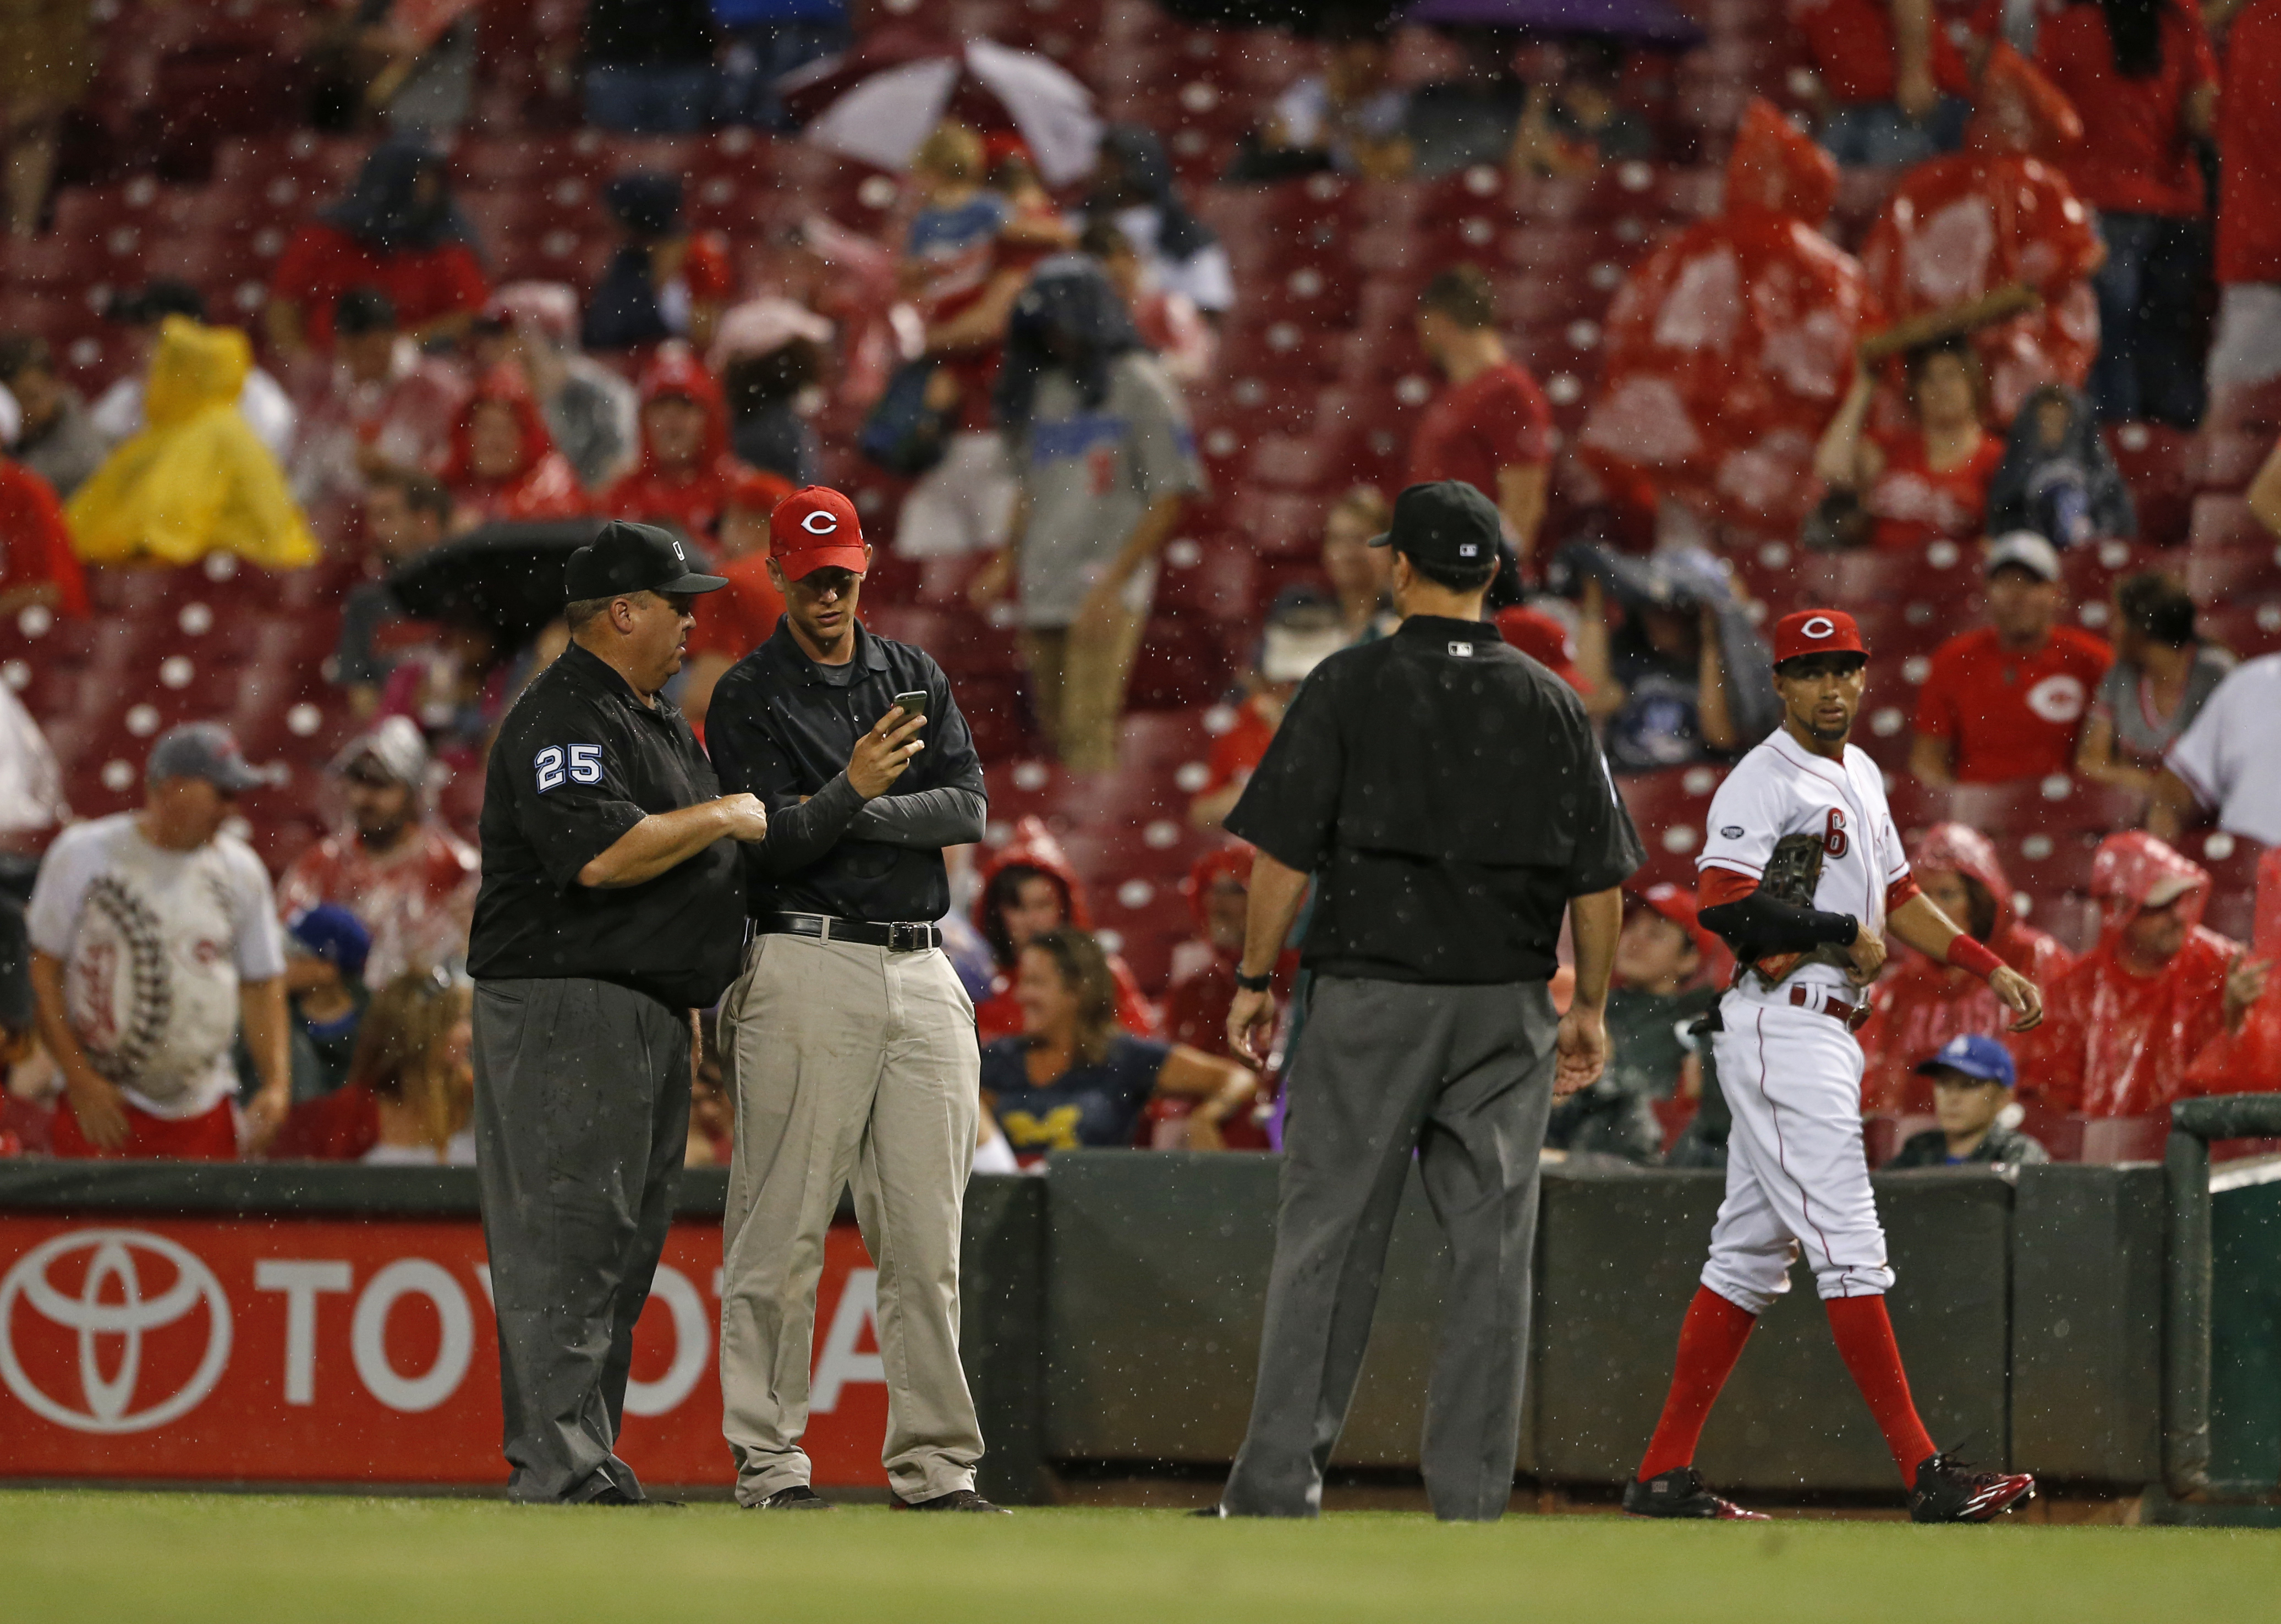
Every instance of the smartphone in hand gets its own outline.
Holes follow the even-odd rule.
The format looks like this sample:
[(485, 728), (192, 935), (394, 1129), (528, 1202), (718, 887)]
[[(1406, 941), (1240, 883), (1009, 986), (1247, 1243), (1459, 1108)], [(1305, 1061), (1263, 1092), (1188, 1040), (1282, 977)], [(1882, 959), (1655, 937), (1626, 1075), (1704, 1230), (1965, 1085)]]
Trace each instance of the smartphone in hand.
[(923, 716), (926, 714), (929, 698), (927, 692), (923, 690), (899, 693), (893, 696), (893, 705), (901, 708), (904, 713), (903, 720), (907, 721), (913, 716)]

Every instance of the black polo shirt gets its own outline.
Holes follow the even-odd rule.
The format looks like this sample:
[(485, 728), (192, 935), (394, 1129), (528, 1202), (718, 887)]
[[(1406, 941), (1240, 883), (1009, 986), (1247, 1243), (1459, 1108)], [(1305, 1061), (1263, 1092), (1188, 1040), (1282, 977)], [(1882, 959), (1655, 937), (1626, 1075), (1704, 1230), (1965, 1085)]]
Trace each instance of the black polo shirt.
[(1568, 899), (1619, 885), (1645, 858), (1575, 693), (1540, 663), (1505, 645), (1492, 623), (1412, 615), (1390, 637), (1334, 653), (1303, 683), (1226, 828), (1318, 882), (1302, 959), (1319, 974), (1435, 984), (1519, 983), (1549, 978), (1557, 965), (1556, 945)]
[[(924, 690), (930, 697), (924, 748), (888, 793), (892, 797), (949, 787), (985, 795), (983, 768), (941, 668), (922, 650), (854, 628), (856, 647), (845, 666), (820, 666), (804, 653), (782, 620), (773, 636), (722, 676), (707, 712), (707, 745), (726, 790), (751, 793), (765, 802), (772, 820), (842, 779), (855, 744), (892, 707), (895, 693)], [(808, 912), (877, 923), (937, 921), (949, 909), (948, 876), (939, 850), (893, 845), (842, 834), (793, 872), (769, 873), (783, 853), (746, 850), (746, 905), (755, 918), (777, 911)], [(842, 781), (830, 797), (851, 814), (860, 803)]]
[(483, 877), (473, 920), (468, 969), (476, 979), (584, 978), (620, 984), (680, 1009), (715, 1003), (738, 974), (743, 935), (742, 890), (735, 841), (724, 839), (646, 882), (622, 887), (591, 888), (576, 882), (581, 870), (646, 816), (718, 798), (722, 792), (704, 753), (677, 708), (662, 698), (651, 708), (607, 662), (575, 644), (530, 684), (506, 717), (491, 754), (479, 827)]

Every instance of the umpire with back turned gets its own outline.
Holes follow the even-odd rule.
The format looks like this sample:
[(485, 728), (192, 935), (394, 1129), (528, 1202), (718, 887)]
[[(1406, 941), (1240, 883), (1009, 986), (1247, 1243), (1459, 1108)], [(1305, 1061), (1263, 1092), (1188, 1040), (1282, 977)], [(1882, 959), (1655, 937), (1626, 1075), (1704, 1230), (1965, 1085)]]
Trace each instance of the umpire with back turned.
[(972, 1006), (939, 942), (950, 896), (941, 847), (980, 839), (987, 816), (981, 765), (942, 671), (922, 650), (872, 635), (855, 616), (870, 553), (854, 508), (839, 491), (811, 486), (787, 496), (771, 511), (769, 571), (787, 608), (774, 635), (723, 677), (707, 713), (708, 739), (725, 783), (761, 796), (773, 822), (769, 841), (746, 854), (747, 904), (754, 929), (742, 974), (723, 1006), (722, 1042), (738, 1107), (723, 1247), (720, 1375), (739, 1503), (762, 1510), (823, 1510), (800, 1442), (807, 1421), (816, 1298), (826, 1235), (843, 1187), (851, 1184), (865, 1245), (877, 1264), (878, 1334), (889, 1406), (883, 1460), (899, 1502), (916, 1510), (996, 1512), (972, 1488), (983, 1439), (958, 1354), (962, 1204), (979, 1121), (979, 1063)]
[(497, 1321), (510, 1498), (525, 1502), (623, 1505), (644, 1502), (637, 1476), (615, 1453), (637, 1325), (669, 1228), (673, 1179), (684, 1156), (692, 1082), (692, 1009), (712, 1004), (734, 977), (743, 926), (737, 842), (762, 840), (766, 811), (751, 794), (723, 795), (686, 721), (660, 691), (681, 666), (695, 596), (727, 584), (698, 570), (684, 543), (652, 526), (610, 522), (567, 566), (568, 649), (531, 683), (505, 719), (490, 757), (480, 827), (483, 873), (471, 932), (478, 1178)]
[[(1471, 484), (1449, 480), (1403, 491), (1386, 536), (1400, 626), (1391, 637), (1334, 653), (1303, 683), (1226, 827), (1256, 847), (1245, 946), (1228, 1031), (1234, 1048), (1256, 1060), (1275, 1016), (1267, 982), (1311, 878), (1318, 891), (1302, 951), (1314, 986), (1304, 1032), (1288, 1066), (1285, 1160), (1255, 1400), (1247, 1436), (1218, 1510), (1220, 1515), (1312, 1517), (1365, 1352), (1391, 1228), (1413, 1160), (1451, 1254), (1421, 1452), (1430, 1504), (1439, 1519), (1485, 1520), (1500, 1517), (1512, 1494), (1528, 1327), (1540, 1154), (1551, 1102), (1592, 1082), (1605, 1061), (1604, 1009), (1621, 912), (1620, 886), (1644, 855), (1576, 696), (1543, 665), (1507, 646), (1481, 611), (1498, 561), (1499, 513)], [(1564, 913), (1573, 922), (1576, 987), (1569, 1012), (1557, 1018), (1549, 991)]]

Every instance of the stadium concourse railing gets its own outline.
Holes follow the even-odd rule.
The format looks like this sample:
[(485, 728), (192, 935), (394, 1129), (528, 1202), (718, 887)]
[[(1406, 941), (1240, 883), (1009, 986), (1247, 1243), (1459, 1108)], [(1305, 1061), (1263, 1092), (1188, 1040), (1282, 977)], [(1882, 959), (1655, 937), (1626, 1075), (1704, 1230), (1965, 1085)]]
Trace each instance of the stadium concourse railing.
[[(198, 1437), (261, 1432), (278, 1418), (329, 1438), (336, 1480), (497, 1488), (497, 1405), (474, 1182), (468, 1169), (0, 1163), (0, 1477), (324, 1478), (290, 1432), (270, 1456), (210, 1468)], [(1937, 1439), (1974, 1458), (2100, 1491), (2151, 1490), (2172, 1506), (2267, 1498), (2281, 1473), (2281, 1187), (2254, 1162), (2221, 1168), (2212, 1198), (2207, 1141), (2281, 1133), (2281, 1100), (2249, 1098), (2181, 1105), (2168, 1163), (1923, 1172), (1877, 1176), (1897, 1274), (1893, 1314), (1920, 1404)], [(985, 1490), (1014, 1504), (1047, 1500), (1069, 1473), (1138, 1470), (1210, 1477), (1233, 1458), (1250, 1404), (1280, 1166), (1269, 1155), (1103, 1152), (1057, 1155), (1044, 1178), (978, 1178), (969, 1190), (962, 1348), (989, 1441)], [(1718, 1172), (1643, 1170), (1580, 1158), (1546, 1169), (1520, 1472), (1535, 1482), (1604, 1490), (1624, 1481), (1654, 1419), (1723, 1183)], [(1836, 1356), (1805, 1272), (1766, 1317), (1705, 1436), (1700, 1464), (1713, 1481), (1767, 1496), (1892, 1495), (1891, 1465)], [(726, 1475), (710, 1362), (724, 1174), (695, 1169), (684, 1178), (669, 1272), (637, 1350), (628, 1454), (658, 1482), (720, 1482)], [(1374, 1336), (1335, 1465), (1371, 1477), (1414, 1472), (1444, 1265), (1434, 1225), (1415, 1182), (1396, 1222)], [(847, 1227), (835, 1233), (816, 1327), (818, 1413), (809, 1435), (820, 1481), (876, 1485), (883, 1398), (862, 1253)], [(204, 1403), (176, 1413), (197, 1349), (167, 1355), (162, 1339), (197, 1325), (174, 1293), (176, 1326), (138, 1344), (146, 1396), (126, 1392), (124, 1322), (101, 1304), (168, 1298), (167, 1244), (197, 1253), (238, 1320), (238, 1347)]]

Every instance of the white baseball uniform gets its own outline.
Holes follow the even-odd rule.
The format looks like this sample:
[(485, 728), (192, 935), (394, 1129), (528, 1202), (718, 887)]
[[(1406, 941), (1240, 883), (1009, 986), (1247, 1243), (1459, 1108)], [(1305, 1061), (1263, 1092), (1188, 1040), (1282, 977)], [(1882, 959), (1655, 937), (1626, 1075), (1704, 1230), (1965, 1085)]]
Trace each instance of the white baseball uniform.
[[(1832, 1003), (1856, 1004), (1867, 998), (1836, 965), (1806, 963), (1770, 992), (1748, 972), (1724, 997), (1714, 1048), (1719, 1081), (1732, 1111), (1726, 1194), (1715, 1226), (1702, 1284), (1748, 1311), (1759, 1314), (1788, 1287), (1790, 1266), (1802, 1248), (1823, 1298), (1883, 1294), (1894, 1283), (1870, 1187), (1860, 1112), (1863, 1056), (1845, 1020), (1827, 1011)], [(1880, 769), (1861, 750), (1848, 745), (1842, 763), (1812, 753), (1779, 730), (1744, 757), (1716, 792), (1698, 867), (1758, 880), (1782, 837), (1809, 833), (1823, 841), (1823, 862), (1813, 905), (1821, 910), (1850, 914), (1883, 933), (1890, 889), (1907, 878), (1907, 863), (1887, 805)]]

